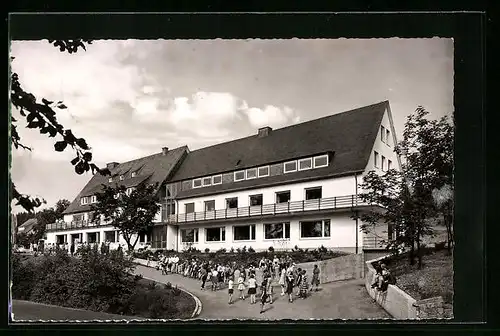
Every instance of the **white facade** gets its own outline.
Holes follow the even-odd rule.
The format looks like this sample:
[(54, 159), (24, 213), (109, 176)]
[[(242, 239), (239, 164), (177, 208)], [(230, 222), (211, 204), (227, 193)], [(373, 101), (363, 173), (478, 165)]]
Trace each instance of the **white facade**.
[[(110, 242), (110, 247), (112, 249), (116, 249), (120, 244), (125, 251), (127, 248), (127, 244), (122, 234), (117, 231), (113, 226), (100, 226), (98, 227), (69, 230), (59, 231), (51, 231), (47, 232), (46, 244), (57, 244), (62, 240), (70, 246), (72, 242), (77, 243), (86, 243), (90, 242), (89, 236), (93, 234), (96, 239), (96, 243), (100, 243), (109, 242), (109, 241), (105, 238), (111, 234), (114, 236), (114, 242)], [(144, 242), (137, 242), (136, 249), (147, 246), (147, 235)], [(132, 243), (138, 237), (134, 234), (132, 237)]]
[[(276, 193), (290, 191), (290, 202), (305, 200), (306, 189), (320, 187), (322, 188), (322, 198), (326, 198), (350, 195), (356, 194), (356, 185), (354, 175), (351, 176), (325, 179), (309, 182), (305, 182), (253, 189), (249, 190), (230, 192), (222, 194), (191, 198), (179, 200), (177, 208), (180, 216), (186, 212), (186, 204), (190, 203), (194, 203), (194, 212), (205, 212), (205, 202), (215, 200), (215, 210), (226, 209), (226, 199), (233, 198), (238, 198), (238, 207), (246, 207), (250, 206), (250, 196), (262, 194), (263, 200), (263, 205), (276, 203)], [(293, 177), (293, 173), (289, 174)], [(238, 182), (234, 182), (236, 186)]]
[[(224, 247), (228, 252), (230, 248), (247, 248), (251, 247), (257, 251), (262, 250), (267, 250), (272, 246), (275, 250), (286, 249), (292, 249), (296, 246), (303, 249), (314, 249), (322, 246), (331, 249), (353, 253), (356, 251), (356, 241), (358, 245), (358, 251), (360, 254), (362, 246), (363, 236), (361, 231), (356, 229), (356, 223), (350, 216), (351, 212), (342, 212), (321, 215), (297, 216), (284, 217), (279, 219), (260, 219), (238, 222), (233, 222), (223, 221), (219, 223), (203, 224), (187, 224), (179, 225), (179, 232), (176, 243), (177, 250), (182, 251), (190, 246), (204, 251), (208, 248), (212, 253)], [(322, 237), (306, 238), (301, 236), (301, 227), (302, 223), (316, 221), (320, 221), (329, 220), (329, 233), (326, 237), (324, 230)], [(289, 238), (266, 239), (264, 231), (265, 225), (277, 223), (289, 223)], [(234, 227), (245, 227), (251, 225), (255, 226), (255, 234), (248, 240), (235, 240)], [(207, 241), (206, 236), (207, 229), (211, 228), (224, 228), (225, 232), (225, 241)], [(182, 241), (182, 235), (181, 230), (194, 229), (198, 230), (198, 238), (197, 242), (191, 243), (186, 243)]]

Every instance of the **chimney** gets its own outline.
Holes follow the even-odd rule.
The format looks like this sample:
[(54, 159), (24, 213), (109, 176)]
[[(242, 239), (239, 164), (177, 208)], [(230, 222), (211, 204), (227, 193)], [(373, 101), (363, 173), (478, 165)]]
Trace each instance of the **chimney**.
[(110, 170), (111, 170), (117, 166), (118, 166), (119, 163), (115, 162), (109, 162), (111, 163), (107, 163), (107, 169)]
[(260, 138), (268, 136), (271, 133), (272, 129), (271, 127), (267, 126), (265, 127), (259, 128), (258, 133), (258, 137)]
[(162, 147), (162, 155), (166, 155), (168, 151), (168, 147)]

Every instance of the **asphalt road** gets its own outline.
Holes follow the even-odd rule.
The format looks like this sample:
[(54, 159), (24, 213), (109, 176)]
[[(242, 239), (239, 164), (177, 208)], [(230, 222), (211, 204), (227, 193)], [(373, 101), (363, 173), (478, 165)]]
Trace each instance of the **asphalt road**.
[(13, 300), (13, 306), (12, 311), (14, 315), (14, 322), (19, 321), (47, 321), (51, 320), (56, 321), (95, 321), (118, 320), (143, 320), (143, 318), (128, 316), (116, 315), (104, 313), (63, 307), (18, 300)]

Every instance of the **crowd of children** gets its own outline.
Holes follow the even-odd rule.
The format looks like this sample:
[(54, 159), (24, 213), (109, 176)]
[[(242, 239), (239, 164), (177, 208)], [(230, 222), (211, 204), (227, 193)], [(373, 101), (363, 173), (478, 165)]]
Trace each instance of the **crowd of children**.
[(224, 288), (228, 288), (228, 303), (233, 305), (233, 295), (238, 291), (239, 299), (245, 300), (248, 295), (251, 304), (257, 304), (257, 294), (260, 300), (262, 314), (266, 302), (273, 303), (273, 288), (278, 285), (281, 289), (281, 296), (287, 295), (289, 302), (293, 303), (294, 289), (296, 289), (296, 296), (303, 299), (307, 298), (309, 291), (318, 290), (320, 269), (315, 264), (312, 273), (311, 283), (309, 282), (306, 270), (299, 268), (288, 255), (282, 259), (275, 256), (273, 260), (264, 258), (259, 261), (258, 266), (252, 265), (245, 267), (234, 262), (226, 264), (216, 263), (211, 260), (205, 261), (198, 259), (182, 260), (177, 256), (170, 256), (160, 255), (157, 269), (161, 270), (162, 274), (175, 273), (201, 281), (201, 289), (204, 290), (208, 288), (213, 291), (218, 291)]

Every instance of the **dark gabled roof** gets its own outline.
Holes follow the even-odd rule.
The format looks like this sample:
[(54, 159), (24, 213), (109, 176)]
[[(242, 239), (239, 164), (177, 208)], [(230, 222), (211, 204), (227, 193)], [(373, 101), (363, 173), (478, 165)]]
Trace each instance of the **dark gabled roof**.
[[(256, 186), (269, 183), (274, 179), (288, 179), (304, 175), (305, 179), (311, 174), (315, 176), (321, 175), (330, 176), (365, 170), (381, 122), (389, 101), (382, 102), (272, 131), (265, 137), (252, 136), (192, 151), (187, 156), (170, 181), (178, 181), (258, 166), (276, 162), (280, 162), (321, 153), (334, 152), (333, 159), (328, 167), (275, 177), (261, 178), (253, 180), (183, 191), (177, 196), (187, 197), (213, 193), (226, 188), (236, 189), (240, 188), (246, 183)], [(240, 159), (240, 164), (235, 166)]]
[[(152, 183), (163, 183), (173, 172), (173, 170), (188, 150), (187, 145), (168, 151), (165, 156), (161, 153), (155, 154), (149, 156), (119, 164), (111, 170), (114, 182), (110, 183), (109, 176), (103, 176), (99, 174), (95, 174), (70, 205), (63, 213), (68, 214), (90, 210), (90, 204), (84, 205), (79, 204), (81, 197), (94, 195), (102, 190), (102, 184), (117, 186), (117, 184), (129, 187), (133, 187), (143, 182)], [(117, 175), (125, 174), (125, 180), (119, 181)], [(140, 169), (137, 176), (131, 178), (131, 173), (138, 170)]]
[(18, 225), (18, 229), (22, 227), (24, 228), (25, 232), (30, 232), (37, 223), (37, 219), (35, 218), (31, 218), (33, 219), (29, 219), (23, 223), (19, 226)]

